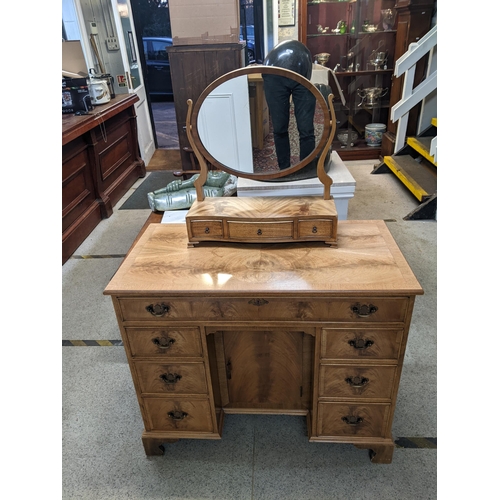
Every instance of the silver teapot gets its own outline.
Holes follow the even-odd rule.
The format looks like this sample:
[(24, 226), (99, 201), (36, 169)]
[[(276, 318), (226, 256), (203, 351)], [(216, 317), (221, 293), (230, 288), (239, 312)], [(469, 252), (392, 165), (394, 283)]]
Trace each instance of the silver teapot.
[(358, 106), (359, 107), (366, 101), (366, 105), (371, 106), (378, 104), (379, 99), (387, 94), (388, 88), (383, 89), (379, 87), (370, 87), (372, 88), (360, 89), (357, 90), (358, 95), (361, 97), (361, 101)]

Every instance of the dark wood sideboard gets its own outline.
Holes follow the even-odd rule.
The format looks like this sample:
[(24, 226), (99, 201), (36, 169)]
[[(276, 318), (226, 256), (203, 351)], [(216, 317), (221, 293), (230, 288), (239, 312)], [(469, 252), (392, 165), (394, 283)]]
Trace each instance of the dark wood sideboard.
[(117, 95), (107, 104), (96, 107), (89, 115), (80, 116), (70, 115), (63, 115), (62, 120), (62, 259), (63, 265), (102, 219), (108, 218), (113, 212), (113, 207), (140, 176), (144, 177), (146, 173), (145, 164), (140, 155), (138, 142), (136, 116), (134, 104), (139, 99), (135, 94)]

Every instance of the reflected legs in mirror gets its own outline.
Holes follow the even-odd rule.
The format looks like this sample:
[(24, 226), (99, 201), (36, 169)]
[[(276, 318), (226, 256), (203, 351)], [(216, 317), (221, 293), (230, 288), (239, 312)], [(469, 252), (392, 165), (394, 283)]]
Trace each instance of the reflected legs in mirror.
[(300, 160), (305, 158), (315, 149), (314, 119), (316, 100), (315, 96), (301, 84), (283, 76), (263, 74), (265, 96), (269, 109), (273, 130), (276, 153), (280, 170), (290, 168), (290, 155), (291, 157), (289, 132), (290, 116), (290, 98), (292, 99), (300, 143)]

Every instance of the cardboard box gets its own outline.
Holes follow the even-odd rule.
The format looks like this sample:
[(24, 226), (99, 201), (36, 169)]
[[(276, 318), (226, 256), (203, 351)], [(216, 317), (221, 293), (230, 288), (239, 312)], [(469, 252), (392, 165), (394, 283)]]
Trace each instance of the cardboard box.
[(239, 43), (240, 24), (239, 19), (239, 0), (169, 0), (169, 7), (173, 44), (178, 45), (210, 44), (219, 43)]
[(62, 77), (80, 78), (84, 78), (88, 76), (88, 71), (80, 41), (62, 41)]

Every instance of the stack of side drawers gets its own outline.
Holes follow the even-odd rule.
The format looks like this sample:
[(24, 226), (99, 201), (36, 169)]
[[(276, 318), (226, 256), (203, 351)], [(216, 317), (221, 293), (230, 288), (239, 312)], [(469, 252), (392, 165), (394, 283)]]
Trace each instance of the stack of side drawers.
[(206, 355), (206, 344), (198, 326), (174, 326), (162, 309), (162, 301), (149, 300), (145, 299), (115, 301), (115, 306), (118, 316), (124, 318), (121, 327), (122, 335), (143, 418), (145, 429), (145, 436), (158, 437), (160, 441), (167, 442), (187, 437), (220, 438), (217, 428), (211, 388), (208, 359)]

